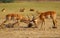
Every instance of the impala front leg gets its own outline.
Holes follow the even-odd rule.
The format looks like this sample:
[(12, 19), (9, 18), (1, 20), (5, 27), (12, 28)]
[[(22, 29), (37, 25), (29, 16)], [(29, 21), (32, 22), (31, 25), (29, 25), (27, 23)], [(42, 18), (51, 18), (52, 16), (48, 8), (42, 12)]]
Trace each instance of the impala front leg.
[(19, 26), (20, 24), (20, 20), (17, 20), (16, 24), (17, 23)]
[[(41, 25), (41, 29), (43, 29), (43, 25), (45, 25), (45, 19), (42, 19), (41, 22), (42, 22)], [(44, 29), (45, 31), (45, 28)]]

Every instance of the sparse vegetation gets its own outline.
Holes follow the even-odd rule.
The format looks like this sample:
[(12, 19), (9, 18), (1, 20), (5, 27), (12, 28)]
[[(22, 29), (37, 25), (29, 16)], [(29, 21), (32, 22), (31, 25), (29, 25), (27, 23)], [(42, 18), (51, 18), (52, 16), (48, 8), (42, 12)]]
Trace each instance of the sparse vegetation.
[[(46, 25), (43, 25), (43, 29), (42, 28), (40, 28), (42, 26), (38, 25), (38, 28), (23, 28), (24, 26), (27, 26), (27, 24), (23, 23), (20, 24), (20, 26), (16, 24), (16, 26), (15, 27), (18, 26), (19, 28), (5, 28), (5, 26), (3, 24), (1, 28), (3, 28), (4, 27), (4, 29), (0, 29), (0, 38), (40, 38), (40, 37), (60, 37), (60, 19), (57, 19), (58, 22), (58, 24), (57, 24), (57, 29), (53, 29), (51, 28), (53, 24), (51, 23), (51, 20), (49, 19), (46, 21)], [(36, 11), (33, 11), (31, 12), (29, 11), (30, 8), (34, 8), (35, 10), (41, 11), (41, 12), (50, 11), (52, 10), (52, 11), (55, 11), (57, 13), (57, 16), (59, 16), (60, 17), (60, 2), (20, 2), (20, 3), (2, 3), (0, 4), (0, 10), (3, 8), (6, 8), (7, 9), (6, 12), (2, 12), (0, 11), (0, 24), (3, 22), (3, 20), (5, 20), (5, 17), (7, 14), (15, 13), (15, 14), (22, 14), (23, 16), (29, 15), (29, 18), (32, 18), (32, 13), (35, 16), (39, 15), (36, 13)], [(25, 11), (21, 13), (19, 10), (19, 8), (26, 8)], [(10, 27), (12, 27), (12, 26), (10, 26), (10, 24), (8, 24), (9, 26), (8, 27), (10, 26)], [(22, 26), (22, 28), (19, 27)], [(31, 27), (30, 25), (29, 27)], [(58, 18), (58, 17), (57, 17)], [(9, 22), (8, 22), (9, 23)], [(6, 23), (7, 24), (7, 23)], [(1, 26), (1, 25), (0, 25)], [(45, 30), (44, 30), (45, 29)]]

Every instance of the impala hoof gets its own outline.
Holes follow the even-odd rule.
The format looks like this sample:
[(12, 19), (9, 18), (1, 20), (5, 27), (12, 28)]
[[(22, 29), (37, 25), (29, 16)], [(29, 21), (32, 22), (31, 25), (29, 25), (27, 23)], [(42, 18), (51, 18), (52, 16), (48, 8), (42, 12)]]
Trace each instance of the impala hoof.
[(51, 28), (58, 28), (54, 26), (54, 27)]

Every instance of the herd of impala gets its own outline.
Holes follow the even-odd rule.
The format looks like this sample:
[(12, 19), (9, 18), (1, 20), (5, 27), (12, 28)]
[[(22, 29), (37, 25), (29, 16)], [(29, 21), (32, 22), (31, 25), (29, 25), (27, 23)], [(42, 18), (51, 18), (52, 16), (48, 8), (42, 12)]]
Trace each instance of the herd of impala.
[[(24, 15), (19, 14), (15, 14), (11, 13), (12, 14), (8, 14), (4, 17), (6, 17), (6, 19), (2, 24), (9, 20), (16, 20), (17, 22), (15, 23), (18, 23), (22, 21), (23, 22), (28, 24), (28, 27), (32, 27), (32, 23), (34, 23), (35, 27), (39, 26), (36, 24), (38, 24), (38, 20), (41, 24), (41, 28), (44, 23), (45, 26), (45, 19), (47, 18), (51, 18), (53, 23), (52, 29), (53, 28), (57, 28), (57, 24), (56, 17), (57, 16), (55, 11), (51, 11), (41, 12), (37, 11), (35, 12), (39, 15), (36, 15), (39, 17), (34, 18), (34, 15), (31, 16), (33, 16), (32, 20), (29, 19), (29, 15), (28, 18), (28, 19), (23, 16)], [(19, 12), (24, 12), (25, 8), (23, 8), (19, 10), (21, 11)], [(5, 12), (5, 8), (1, 10), (3, 11), (1, 12)], [(34, 9), (30, 8), (30, 11), (34, 11)]]

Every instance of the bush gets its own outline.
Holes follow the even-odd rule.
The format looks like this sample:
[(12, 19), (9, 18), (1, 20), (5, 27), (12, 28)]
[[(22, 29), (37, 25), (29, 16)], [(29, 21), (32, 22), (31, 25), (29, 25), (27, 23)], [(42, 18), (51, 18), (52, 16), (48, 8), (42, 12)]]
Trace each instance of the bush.
[(15, 1), (13, 0), (0, 0), (1, 2), (5, 3), (9, 3)]

